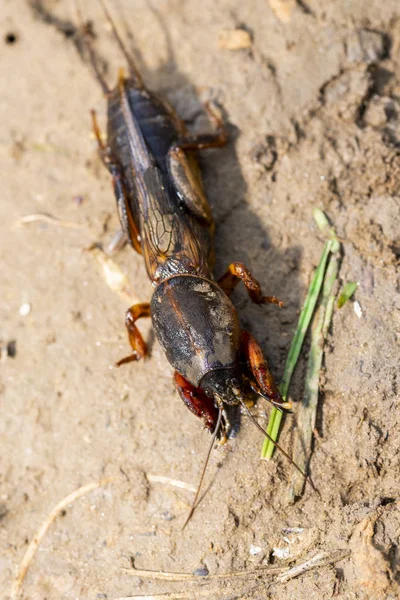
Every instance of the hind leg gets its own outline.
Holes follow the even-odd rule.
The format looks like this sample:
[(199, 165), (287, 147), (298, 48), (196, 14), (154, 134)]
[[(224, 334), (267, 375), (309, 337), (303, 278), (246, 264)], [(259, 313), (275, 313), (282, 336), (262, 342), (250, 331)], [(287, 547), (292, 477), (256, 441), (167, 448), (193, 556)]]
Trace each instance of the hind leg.
[(217, 124), (217, 131), (213, 134), (191, 135), (185, 133), (173, 144), (168, 153), (167, 161), (170, 177), (181, 201), (186, 207), (198, 220), (202, 224), (212, 231), (214, 230), (214, 223), (212, 213), (205, 194), (197, 161), (192, 151), (208, 148), (215, 148), (224, 146), (228, 140), (221, 119), (215, 115), (208, 104), (206, 107), (212, 119)]
[(98, 147), (98, 151), (102, 161), (107, 168), (112, 161), (110, 158), (110, 154), (109, 149), (103, 140), (100, 128), (98, 124), (96, 111), (92, 109), (91, 111), (92, 123), (92, 127), (97, 143)]
[[(111, 174), (112, 178), (114, 193), (116, 198), (120, 221), (124, 235), (120, 239), (122, 248), (127, 239), (137, 253), (142, 254), (139, 230), (131, 211), (125, 187), (121, 168), (111, 155), (109, 148), (103, 142), (100, 129), (97, 121), (96, 112), (92, 110), (93, 131), (97, 141), (99, 154), (103, 163)], [(113, 241), (110, 246), (114, 251)]]
[(215, 112), (208, 102), (205, 107), (210, 118), (216, 126), (216, 131), (212, 134), (186, 135), (181, 137), (174, 145), (174, 147), (184, 150), (198, 150), (214, 148), (219, 148), (225, 146), (227, 142), (227, 135), (221, 118)]
[(175, 145), (168, 151), (167, 162), (170, 179), (174, 186), (181, 203), (185, 205), (186, 209), (192, 213), (201, 224), (207, 228), (214, 229), (214, 223), (211, 209), (205, 194), (197, 162), (195, 158), (178, 146)]
[(119, 217), (125, 239), (129, 242), (136, 252), (142, 255), (141, 240), (139, 230), (132, 213), (127, 196), (120, 169), (118, 165), (114, 164), (108, 167), (113, 178), (113, 183), (114, 193), (116, 198)]

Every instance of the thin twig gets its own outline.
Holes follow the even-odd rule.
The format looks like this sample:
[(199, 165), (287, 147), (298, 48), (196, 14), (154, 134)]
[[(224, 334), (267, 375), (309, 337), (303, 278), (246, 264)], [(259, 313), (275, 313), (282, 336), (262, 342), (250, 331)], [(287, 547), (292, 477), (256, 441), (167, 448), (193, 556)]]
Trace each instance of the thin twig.
[(277, 581), (280, 583), (284, 583), (312, 569), (335, 563), (347, 557), (351, 554), (350, 551), (337, 551), (332, 553), (325, 552), (321, 552), (305, 562), (290, 569), (286, 572), (278, 576)]
[(193, 592), (178, 592), (164, 593), (152, 595), (136, 595), (124, 597), (117, 598), (114, 600), (130, 600), (134, 599), (139, 600), (157, 600), (161, 599), (180, 600), (180, 599), (195, 600), (195, 597), (210, 595), (210, 590), (196, 590), (195, 596)]
[[(192, 595), (187, 592), (173, 592), (171, 593), (164, 593), (152, 595), (136, 595), (124, 597), (117, 598), (114, 600), (130, 600), (134, 599), (139, 600), (151, 600), (168, 599), (173, 600), (184, 599), (188, 599), (193, 598), (193, 593)], [(200, 595), (205, 595), (203, 590), (203, 593)], [(209, 594), (209, 591), (206, 592)]]
[(168, 485), (195, 493), (197, 488), (194, 485), (186, 483), (182, 481), (170, 478), (165, 476), (148, 474), (146, 476), (149, 482), (154, 483), (160, 483)]
[(42, 222), (51, 224), (66, 228), (77, 229), (87, 229), (86, 225), (83, 224), (61, 219), (52, 215), (48, 213), (33, 213), (21, 217), (16, 221), (16, 225), (19, 226), (36, 222)]
[(183, 581), (192, 582), (209, 582), (219, 580), (227, 580), (233, 578), (245, 578), (263, 576), (270, 576), (286, 572), (288, 569), (287, 567), (261, 566), (256, 569), (245, 571), (236, 571), (225, 573), (203, 576), (195, 576), (189, 573), (167, 572), (161, 571), (137, 569), (134, 567), (130, 569), (126, 568), (122, 569), (126, 572), (141, 578), (152, 579), (164, 581), (177, 582)]
[[(215, 598), (215, 590), (202, 590), (197, 588), (194, 592), (178, 592), (164, 593), (152, 595), (137, 595), (117, 598), (113, 600), (130, 600), (134, 599), (139, 600), (153, 600), (166, 599), (175, 600), (182, 599), (197, 600), (198, 597), (203, 596), (210, 596), (211, 598)], [(243, 594), (232, 596), (229, 597), (237, 599), (247, 597), (247, 595), (260, 587), (260, 583), (255, 586), (253, 586)]]
[[(229, 580), (243, 577), (248, 578), (254, 577), (261, 578), (268, 576), (278, 575), (276, 583), (284, 583), (312, 569), (321, 567), (332, 564), (350, 556), (350, 551), (344, 551), (340, 550), (333, 552), (321, 552), (302, 563), (291, 568), (287, 567), (281, 567), (261, 566), (249, 571), (239, 571), (213, 575), (209, 575), (204, 577), (194, 576), (188, 573), (166, 572), (149, 570), (145, 570), (133, 568), (133, 574), (138, 577), (145, 579), (150, 579), (173, 582), (191, 582), (206, 583), (221, 580)], [(137, 600), (144, 599), (148, 600), (166, 598), (174, 599), (197, 598), (201, 596), (210, 596), (215, 594), (214, 590), (197, 588), (194, 592), (180, 592), (164, 593), (153, 595), (138, 595), (114, 599), (117, 600), (129, 600), (133, 598)], [(126, 572), (132, 572), (132, 569), (122, 569)]]
[(58, 503), (54, 507), (48, 515), (34, 536), (28, 547), (28, 548), (18, 569), (18, 572), (13, 582), (10, 596), (11, 600), (16, 600), (20, 597), (21, 587), (25, 578), (30, 565), (33, 560), (41, 542), (46, 533), (61, 511), (65, 509), (67, 506), (88, 493), (113, 481), (113, 477), (87, 484), (77, 489), (68, 495)]
[[(163, 593), (152, 595), (137, 595), (117, 598), (113, 600), (158, 600), (162, 599), (177, 600), (183, 599), (190, 600), (196, 600), (200, 597), (205, 597), (209, 596), (210, 598), (215, 599), (215, 590), (202, 590), (197, 588), (191, 592), (178, 592)], [(251, 593), (263, 585), (259, 583), (239, 595), (230, 596), (225, 600), (237, 600), (247, 598), (249, 593)]]

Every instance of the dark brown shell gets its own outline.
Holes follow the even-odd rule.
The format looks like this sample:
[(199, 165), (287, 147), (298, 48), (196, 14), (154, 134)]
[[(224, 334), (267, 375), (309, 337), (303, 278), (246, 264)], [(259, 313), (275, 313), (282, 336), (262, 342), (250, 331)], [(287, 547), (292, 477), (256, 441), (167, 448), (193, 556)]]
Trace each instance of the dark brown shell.
[(177, 275), (161, 282), (154, 292), (151, 303), (151, 312), (154, 329), (171, 365), (194, 386), (198, 386), (205, 374), (213, 370), (233, 367), (237, 365), (240, 339), (240, 326), (236, 311), (231, 301), (216, 283), (201, 277), (189, 275)]

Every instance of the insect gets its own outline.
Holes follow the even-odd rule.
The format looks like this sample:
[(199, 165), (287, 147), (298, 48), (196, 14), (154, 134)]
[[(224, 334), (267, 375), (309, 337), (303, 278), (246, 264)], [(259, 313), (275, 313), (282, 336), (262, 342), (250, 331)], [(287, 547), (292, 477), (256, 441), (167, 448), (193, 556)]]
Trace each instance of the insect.
[(111, 175), (122, 228), (134, 250), (141, 254), (154, 289), (150, 302), (133, 305), (126, 313), (126, 325), (132, 352), (117, 365), (139, 360), (147, 356), (147, 347), (137, 326), (138, 319), (151, 318), (157, 338), (175, 372), (174, 380), (178, 393), (189, 410), (204, 420), (205, 426), (216, 437), (223, 439), (228, 435), (231, 427), (226, 409), (230, 405), (242, 405), (260, 429), (264, 431), (248, 410), (244, 400), (252, 393), (263, 397), (282, 410), (290, 407), (283, 401), (258, 343), (250, 333), (241, 329), (237, 312), (230, 299), (234, 287), (242, 280), (252, 301), (258, 304), (269, 303), (282, 305), (275, 296), (264, 296), (258, 282), (244, 264), (235, 261), (218, 280), (213, 275), (214, 253), (213, 249), (214, 221), (205, 195), (195, 154), (199, 149), (223, 147), (228, 141), (221, 120), (208, 105), (207, 110), (216, 127), (215, 134), (191, 135), (172, 107), (164, 100), (146, 88), (132, 57), (125, 47), (107, 8), (102, 0), (103, 8), (117, 42), (127, 61), (130, 74), (126, 78), (121, 70), (117, 85), (110, 89), (98, 67), (91, 43), (87, 40), (90, 62), (107, 100), (107, 144), (103, 143), (95, 113), (91, 113), (101, 158)]

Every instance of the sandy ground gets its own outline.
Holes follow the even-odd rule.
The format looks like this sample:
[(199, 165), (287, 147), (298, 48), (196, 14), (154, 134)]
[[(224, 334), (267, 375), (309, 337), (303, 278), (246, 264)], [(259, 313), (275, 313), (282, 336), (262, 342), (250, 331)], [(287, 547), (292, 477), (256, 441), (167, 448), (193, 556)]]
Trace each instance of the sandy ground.
[[(68, 504), (44, 536), (20, 589), (23, 599), (109, 599), (170, 593), (170, 598), (262, 599), (397, 598), (399, 593), (399, 497), (398, 328), (399, 292), (396, 269), (399, 254), (400, 116), (400, 9), (398, 0), (333, 0), (301, 2), (214, 0), (113, 0), (111, 7), (150, 87), (166, 94), (195, 131), (208, 126), (200, 103), (210, 97), (222, 106), (231, 141), (226, 149), (201, 154), (205, 185), (217, 222), (217, 274), (236, 258), (251, 267), (266, 291), (285, 300), (285, 309), (252, 306), (242, 288), (234, 296), (243, 324), (257, 336), (279, 380), (307, 286), (324, 244), (313, 222), (312, 209), (321, 206), (332, 221), (344, 245), (340, 280), (360, 282), (356, 295), (363, 314), (357, 317), (352, 301), (334, 315), (321, 376), (321, 400), (311, 472), (323, 499), (310, 490), (293, 506), (286, 500), (291, 467), (280, 455), (268, 463), (259, 461), (261, 439), (257, 430), (244, 418), (239, 436), (213, 452), (207, 479), (212, 485), (184, 533), (181, 529), (194, 493), (163, 482), (160, 476), (195, 485), (210, 437), (182, 404), (173, 388), (170, 369), (146, 322), (141, 327), (152, 348), (150, 360), (118, 370), (111, 365), (129, 350), (123, 323), (127, 303), (108, 288), (92, 256), (84, 251), (93, 241), (108, 245), (118, 223), (109, 177), (98, 158), (88, 110), (95, 107), (104, 128), (105, 104), (100, 90), (77, 50), (68, 22), (76, 20), (70, 2), (50, 0), (42, 5), (57, 19), (49, 24), (24, 0), (3, 0), (0, 7), (1, 301), (0, 596), (6, 599), (30, 541), (55, 505), (78, 487), (112, 477), (109, 483)], [(136, 576), (131, 567), (190, 573), (199, 569), (212, 575), (303, 562), (319, 552), (340, 553), (347, 555), (341, 561), (312, 570), (284, 584), (269, 576), (210, 581), (156, 582)], [(97, 36), (94, 46), (106, 62), (111, 83), (122, 61), (97, 2), (82, 3)], [(148, 300), (152, 291), (140, 258), (127, 247), (115, 259), (127, 274), (142, 302)], [(220, 34), (240, 26), (251, 33), (252, 48), (233, 51), (219, 47)], [(36, 222), (17, 227), (20, 217), (43, 212), (76, 225)], [(305, 358), (303, 354), (292, 388), (292, 398), (301, 398)], [(293, 422), (288, 418), (280, 441), (290, 450)], [(260, 402), (256, 410), (261, 419), (265, 408)]]

